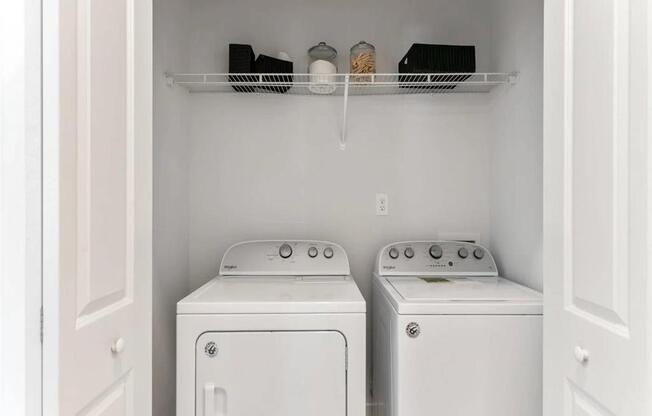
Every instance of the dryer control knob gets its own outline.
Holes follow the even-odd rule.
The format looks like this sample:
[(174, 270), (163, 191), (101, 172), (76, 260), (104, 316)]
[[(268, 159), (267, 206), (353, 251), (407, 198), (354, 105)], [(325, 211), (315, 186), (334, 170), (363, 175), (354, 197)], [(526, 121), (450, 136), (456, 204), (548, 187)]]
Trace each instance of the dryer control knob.
[(429, 252), (432, 258), (437, 259), (441, 258), (443, 254), (443, 252), (442, 248), (438, 245), (434, 245), (430, 247)]
[(393, 259), (397, 259), (399, 256), (399, 251), (394, 247), (392, 247), (389, 251), (389, 256)]
[(407, 258), (411, 258), (410, 259), (414, 257), (414, 251), (411, 247), (407, 247), (404, 251), (404, 254)]
[(468, 254), (468, 250), (465, 248), (463, 247), (458, 250), (458, 254), (460, 258), (467, 258), (469, 253)]
[(406, 327), (406, 332), (409, 337), (414, 338), (418, 337), (420, 333), (420, 326), (415, 322), (410, 322)]
[(329, 259), (333, 257), (334, 253), (333, 249), (330, 247), (328, 247), (323, 250), (324, 257), (328, 258)]
[(290, 245), (286, 243), (284, 243), (279, 249), (279, 255), (283, 258), (288, 258), (292, 255), (293, 251)]
[(318, 249), (315, 247), (313, 246), (308, 249), (308, 253), (309, 257), (314, 258), (318, 255)]
[(478, 259), (482, 259), (484, 256), (484, 250), (480, 248), (476, 248), (473, 253), (475, 258)]

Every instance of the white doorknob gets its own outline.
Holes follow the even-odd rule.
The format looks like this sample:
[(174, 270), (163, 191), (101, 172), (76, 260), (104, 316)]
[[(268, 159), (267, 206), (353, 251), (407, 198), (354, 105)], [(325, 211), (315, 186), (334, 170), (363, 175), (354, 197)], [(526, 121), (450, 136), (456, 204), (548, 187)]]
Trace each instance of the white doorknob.
[(576, 359), (579, 363), (583, 364), (587, 362), (589, 358), (589, 352), (581, 347), (580, 346), (576, 346), (574, 350), (574, 355)]
[(124, 339), (120, 337), (113, 342), (111, 347), (111, 351), (116, 354), (117, 354), (121, 353), (124, 349), (125, 345), (125, 343)]

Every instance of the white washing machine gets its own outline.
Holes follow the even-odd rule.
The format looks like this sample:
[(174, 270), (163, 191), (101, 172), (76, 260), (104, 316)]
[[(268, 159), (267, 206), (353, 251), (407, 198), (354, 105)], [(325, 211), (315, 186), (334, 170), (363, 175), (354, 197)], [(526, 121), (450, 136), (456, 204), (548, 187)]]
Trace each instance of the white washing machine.
[(542, 298), (540, 293), (499, 277), (493, 257), (486, 249), (478, 245), (463, 242), (441, 241), (431, 242), (418, 241), (389, 244), (378, 253), (373, 283), (373, 377), (372, 388), (377, 416), (537, 416), (542, 414)]
[(177, 303), (177, 416), (307, 416), (365, 416), (365, 302), (350, 273), (348, 258), (343, 248), (334, 243), (315, 241), (254, 241), (233, 245), (223, 256), (218, 276)]

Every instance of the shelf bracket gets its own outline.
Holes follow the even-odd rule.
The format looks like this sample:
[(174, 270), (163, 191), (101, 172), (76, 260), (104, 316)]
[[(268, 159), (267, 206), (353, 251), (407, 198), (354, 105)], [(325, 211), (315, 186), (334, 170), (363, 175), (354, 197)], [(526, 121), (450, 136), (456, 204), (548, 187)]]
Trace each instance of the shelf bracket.
[(174, 85), (174, 77), (171, 73), (167, 72), (164, 73), (164, 74), (166, 81), (166, 85), (169, 87), (173, 87)]
[(512, 71), (514, 72), (510, 72), (507, 76), (507, 80), (508, 84), (512, 86), (517, 84), (520, 74), (518, 71)]
[(347, 74), (345, 77), (343, 99), (344, 97), (343, 108), (343, 114), (342, 129), (340, 139), (340, 149), (345, 151), (346, 145), (347, 123), (348, 97), (349, 99), (349, 82), (350, 76)]

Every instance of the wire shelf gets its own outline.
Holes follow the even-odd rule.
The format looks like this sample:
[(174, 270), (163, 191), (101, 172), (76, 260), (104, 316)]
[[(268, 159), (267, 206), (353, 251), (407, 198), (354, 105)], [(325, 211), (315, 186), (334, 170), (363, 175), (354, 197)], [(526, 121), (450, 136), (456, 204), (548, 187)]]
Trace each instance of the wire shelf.
[(168, 73), (167, 78), (170, 85), (176, 84), (185, 88), (191, 92), (222, 92), (250, 94), (335, 95), (339, 96), (433, 94), (468, 93), (487, 93), (497, 86), (516, 83), (518, 73), (460, 73), (438, 74), (339, 74), (318, 75), (314, 74), (236, 74), (218, 73), (214, 74)]
[(168, 84), (181, 86), (193, 93), (226, 93), (258, 95), (281, 94), (312, 96), (341, 96), (343, 100), (343, 113), (340, 140), (340, 148), (344, 150), (346, 143), (348, 100), (350, 96), (395, 95), (432, 95), (458, 93), (487, 93), (497, 86), (517, 83), (518, 72), (511, 73), (463, 73), (411, 74), (260, 74), (227, 73), (215, 74), (166, 73)]

